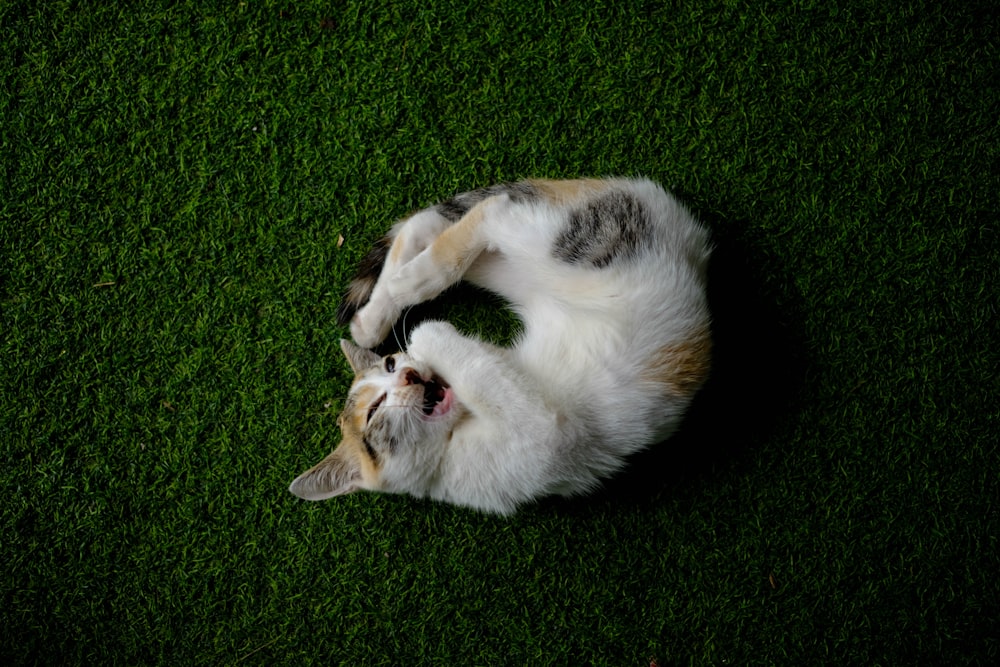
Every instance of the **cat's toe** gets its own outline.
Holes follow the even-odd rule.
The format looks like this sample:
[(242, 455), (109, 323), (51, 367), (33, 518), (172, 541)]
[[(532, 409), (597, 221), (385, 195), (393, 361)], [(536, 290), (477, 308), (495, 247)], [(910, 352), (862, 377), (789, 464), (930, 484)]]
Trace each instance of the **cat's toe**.
[(362, 347), (371, 348), (381, 343), (384, 336), (379, 336), (378, 332), (367, 327), (365, 321), (362, 319), (360, 311), (351, 320), (351, 336), (357, 344)]

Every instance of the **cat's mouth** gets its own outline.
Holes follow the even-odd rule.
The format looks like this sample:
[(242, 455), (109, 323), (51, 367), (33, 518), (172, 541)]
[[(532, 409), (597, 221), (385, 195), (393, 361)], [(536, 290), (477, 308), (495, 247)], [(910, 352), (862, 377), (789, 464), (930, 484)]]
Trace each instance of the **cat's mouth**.
[(449, 397), (449, 391), (450, 387), (439, 378), (435, 376), (424, 382), (424, 390), (423, 413), (427, 416), (434, 416), (437, 410), (441, 415), (448, 410), (445, 409), (438, 411), (439, 407), (443, 406)]
[(440, 377), (433, 375), (428, 379), (421, 378), (418, 373), (412, 369), (406, 372), (406, 384), (418, 384), (423, 386), (423, 400), (421, 406), (423, 414), (428, 417), (435, 417), (444, 415), (450, 410), (453, 400), (453, 393), (449, 385)]

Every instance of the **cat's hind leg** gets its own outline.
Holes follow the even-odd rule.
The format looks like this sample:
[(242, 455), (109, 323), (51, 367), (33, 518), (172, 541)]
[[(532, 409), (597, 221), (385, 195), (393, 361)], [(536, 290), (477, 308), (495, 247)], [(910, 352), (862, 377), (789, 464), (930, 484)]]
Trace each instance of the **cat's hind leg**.
[[(489, 242), (487, 230), (508, 211), (512, 200), (506, 191), (478, 201), (464, 212), (457, 221), (447, 215), (453, 209), (440, 206), (423, 210), (393, 228), (387, 237), (392, 240), (382, 240), (373, 250), (374, 259), (362, 262), (362, 268), (369, 267), (368, 275), (356, 278), (348, 289), (345, 302), (350, 301), (357, 310), (350, 319), (351, 334), (356, 342), (365, 347), (372, 347), (383, 341), (405, 308), (433, 299), (446, 289), (459, 281), (487, 248)], [(370, 271), (380, 260), (382, 264), (380, 271)], [(371, 278), (374, 272), (378, 273), (377, 281)]]
[(379, 240), (360, 265), (358, 273), (348, 286), (338, 312), (338, 321), (342, 324), (350, 323), (352, 336), (357, 343), (366, 347), (372, 347), (383, 341), (407, 304), (398, 304), (389, 291), (388, 285), (401, 268), (427, 248), (451, 223), (434, 208), (423, 210), (394, 226), (385, 237)]
[(388, 291), (397, 305), (404, 307), (433, 299), (446, 289), (460, 281), (468, 270), (486, 250), (489, 242), (487, 230), (508, 208), (510, 197), (505, 193), (488, 198), (476, 204), (455, 223), (439, 234), (433, 242), (409, 261), (401, 266), (386, 284)]

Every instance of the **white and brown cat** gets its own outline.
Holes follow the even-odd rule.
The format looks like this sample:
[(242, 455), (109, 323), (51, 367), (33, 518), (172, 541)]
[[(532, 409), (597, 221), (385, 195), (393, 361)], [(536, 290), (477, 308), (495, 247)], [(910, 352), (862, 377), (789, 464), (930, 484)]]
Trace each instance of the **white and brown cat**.
[[(344, 438), (331, 454), (292, 482), (291, 493), (313, 501), (361, 490), (411, 494), (505, 515), (542, 496), (584, 494), (623, 466), (627, 456), (671, 436), (710, 369), (711, 340), (705, 278), (710, 249), (708, 233), (676, 199), (650, 180), (616, 178), (566, 181), (531, 180), (473, 190), (419, 212), (395, 225), (370, 253), (347, 292), (340, 312), (356, 343), (340, 343), (356, 376), (338, 422)], [(461, 333), (444, 321), (426, 321), (413, 330), (406, 351), (382, 357), (369, 350), (385, 338), (405, 308), (433, 298), (462, 279), (503, 296), (524, 324), (512, 347), (501, 348)]]

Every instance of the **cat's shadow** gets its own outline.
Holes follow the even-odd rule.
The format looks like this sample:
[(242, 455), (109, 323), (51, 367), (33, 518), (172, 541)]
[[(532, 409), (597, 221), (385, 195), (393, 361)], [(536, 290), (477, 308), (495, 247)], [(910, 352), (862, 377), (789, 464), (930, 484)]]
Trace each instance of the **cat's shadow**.
[(767, 295), (754, 258), (735, 242), (716, 238), (709, 273), (708, 295), (712, 313), (713, 355), (711, 375), (692, 404), (678, 431), (668, 440), (632, 457), (623, 471), (611, 479), (592, 497), (554, 502), (581, 510), (596, 509), (609, 503), (645, 503), (678, 486), (710, 480), (712, 472), (739, 464), (796, 410), (796, 402), (803, 386), (806, 362), (794, 312), (789, 305), (780, 309)]
[[(740, 243), (716, 236), (709, 272), (708, 296), (712, 315), (713, 355), (711, 375), (695, 399), (678, 431), (669, 439), (631, 457), (625, 469), (602, 485), (596, 493), (582, 498), (542, 500), (538, 509), (586, 513), (620, 503), (645, 504), (676, 487), (711, 477), (712, 472), (746, 458), (795, 408), (795, 400), (803, 384), (805, 361), (794, 313), (785, 306), (780, 309), (766, 293), (758, 260)], [(494, 320), (498, 311), (508, 312), (510, 324), (506, 339), (492, 341), (507, 345), (518, 324), (499, 298), (464, 283), (449, 290), (442, 298), (414, 307), (394, 326), (394, 334), (375, 351), (385, 355), (396, 351), (418, 323), (427, 319), (447, 319), (463, 330), (473, 333), (478, 313), (488, 312)]]

